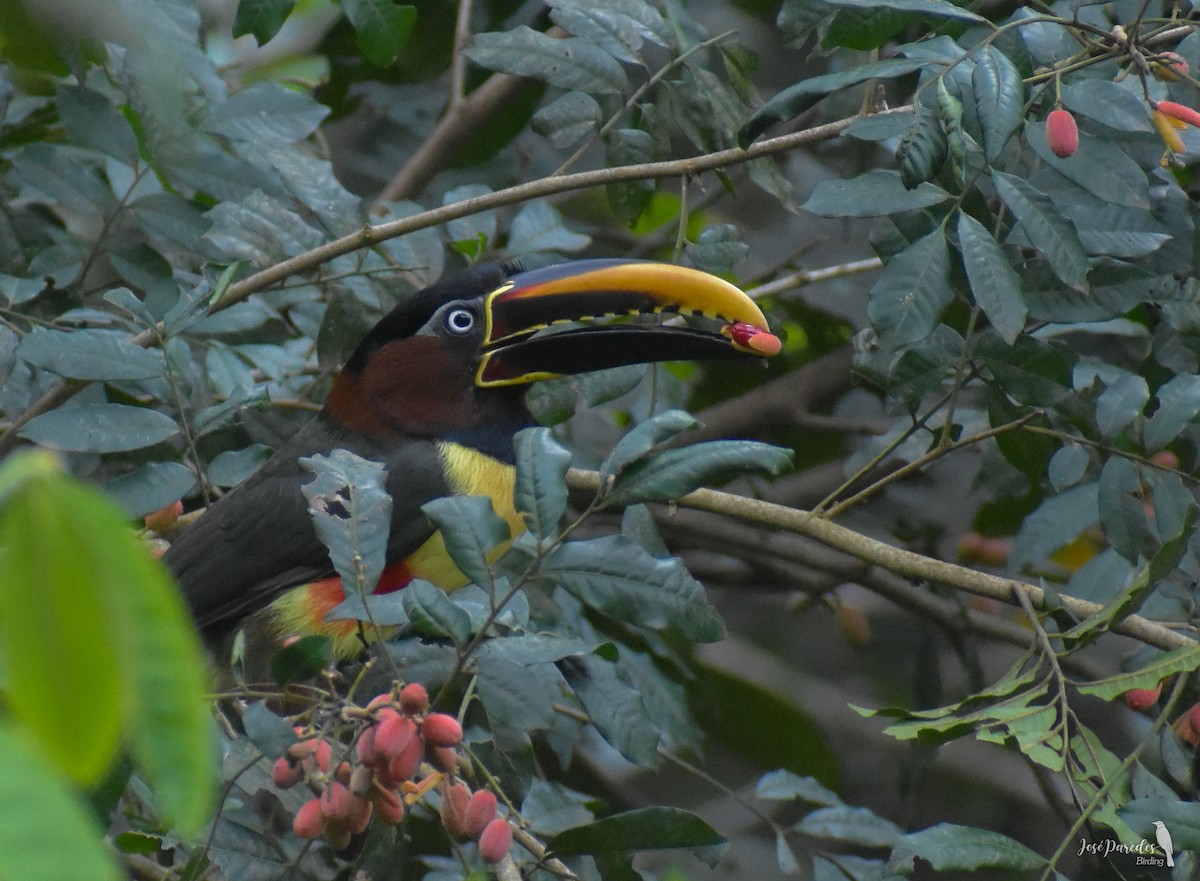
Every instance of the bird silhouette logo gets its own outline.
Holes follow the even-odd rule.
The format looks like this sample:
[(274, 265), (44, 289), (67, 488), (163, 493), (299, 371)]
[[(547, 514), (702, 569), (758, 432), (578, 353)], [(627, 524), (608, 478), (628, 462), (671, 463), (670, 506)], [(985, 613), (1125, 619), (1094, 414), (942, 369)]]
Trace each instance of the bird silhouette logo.
[(1168, 867), (1174, 867), (1173, 854), (1173, 846), (1171, 836), (1163, 821), (1157, 820), (1152, 822), (1156, 829), (1155, 835), (1157, 843), (1162, 849), (1165, 855)]

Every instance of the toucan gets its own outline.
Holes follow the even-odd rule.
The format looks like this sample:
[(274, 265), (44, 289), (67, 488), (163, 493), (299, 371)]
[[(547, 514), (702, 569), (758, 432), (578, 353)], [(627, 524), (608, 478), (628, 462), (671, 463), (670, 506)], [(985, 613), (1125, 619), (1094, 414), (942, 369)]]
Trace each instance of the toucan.
[[(343, 588), (324, 545), (319, 541), (301, 486), (314, 476), (302, 467), (300, 458), (341, 448), (384, 465), (393, 502), (385, 568), (375, 592), (394, 592), (418, 576), (450, 591), (465, 584), (421, 506), (450, 494), (486, 495), (515, 535), (525, 528), (513, 506), (514, 434), (535, 423), (524, 402), (524, 387), (537, 380), (637, 363), (689, 359), (746, 359), (775, 354), (780, 346), (757, 305), (733, 284), (698, 270), (654, 262), (588, 259), (525, 271), (513, 264), (482, 263), (443, 279), (403, 300), (367, 333), (332, 383), (319, 414), (280, 447), (254, 474), (213, 504), (173, 542), (163, 558), (181, 586), (199, 628), (211, 644), (219, 644), (252, 615), (275, 647), (295, 636), (328, 634), (339, 657), (352, 656), (363, 647), (357, 621), (324, 619), (344, 599)], [(678, 319), (646, 324), (624, 316), (675, 314), (707, 318), (710, 329), (698, 329)]]

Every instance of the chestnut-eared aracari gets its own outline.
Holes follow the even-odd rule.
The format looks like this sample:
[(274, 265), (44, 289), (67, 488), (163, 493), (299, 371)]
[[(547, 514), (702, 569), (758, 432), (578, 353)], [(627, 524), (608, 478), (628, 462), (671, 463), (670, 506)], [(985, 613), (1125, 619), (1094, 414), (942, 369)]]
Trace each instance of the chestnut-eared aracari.
[[(312, 478), (298, 460), (342, 448), (386, 466), (386, 488), (393, 500), (385, 569), (376, 592), (391, 592), (418, 576), (451, 591), (465, 583), (420, 506), (449, 494), (487, 495), (515, 535), (525, 528), (513, 505), (513, 436), (534, 422), (524, 403), (524, 385), (541, 379), (636, 363), (670, 360), (744, 358), (774, 354), (780, 348), (757, 305), (735, 286), (697, 270), (646, 261), (585, 260), (529, 271), (498, 264), (479, 265), (442, 280), (404, 300), (369, 331), (335, 378), (319, 415), (280, 447), (256, 473), (215, 503), (175, 540), (163, 558), (183, 589), (199, 627), (211, 641), (228, 634), (247, 616), (265, 617), (271, 646), (293, 635), (324, 633), (334, 638), (336, 655), (352, 655), (361, 647), (356, 621), (323, 621), (327, 613), (344, 599), (341, 583), (315, 530), (301, 486)], [(711, 331), (675, 324), (577, 322), (650, 313), (677, 313), (713, 318)]]

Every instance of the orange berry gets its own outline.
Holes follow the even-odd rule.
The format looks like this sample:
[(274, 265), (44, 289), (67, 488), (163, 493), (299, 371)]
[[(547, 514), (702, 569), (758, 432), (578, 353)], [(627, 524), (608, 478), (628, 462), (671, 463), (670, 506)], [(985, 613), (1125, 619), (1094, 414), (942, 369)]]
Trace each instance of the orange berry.
[(183, 513), (183, 502), (178, 500), (144, 517), (144, 524), (147, 529), (160, 533), (168, 531), (176, 522)]
[(1079, 138), (1077, 125), (1072, 113), (1063, 109), (1059, 108), (1052, 111), (1048, 116), (1046, 122), (1046, 136), (1051, 149), (1059, 158), (1067, 158), (1075, 154), (1079, 145)]
[(836, 620), (844, 636), (851, 645), (858, 647), (866, 645), (871, 640), (871, 627), (870, 622), (863, 610), (857, 606), (845, 603), (839, 603), (836, 610)]
[(404, 802), (392, 789), (377, 788), (373, 796), (373, 803), (380, 819), (385, 823), (394, 825), (400, 823), (404, 816)]
[(417, 735), (417, 727), (413, 720), (392, 711), (388, 716), (378, 723), (375, 730), (374, 745), (377, 752), (383, 757), (389, 760), (405, 751), (410, 743)]
[(497, 863), (506, 856), (512, 844), (512, 831), (507, 821), (501, 818), (496, 818), (486, 825), (479, 839), (479, 849), (481, 858), (487, 863)]
[(275, 786), (281, 789), (287, 789), (299, 783), (303, 778), (303, 771), (299, 764), (294, 764), (286, 757), (281, 757), (275, 763), (272, 770), (272, 779)]
[(1200, 113), (1188, 106), (1169, 101), (1161, 101), (1151, 107), (1170, 118), (1177, 119), (1189, 125), (1200, 127)]
[(467, 831), (467, 812), (470, 796), (470, 791), (464, 783), (459, 782), (447, 786), (442, 794), (440, 813), (443, 826), (450, 835), (458, 837), (466, 835)]
[(326, 819), (322, 811), (318, 799), (314, 798), (305, 802), (297, 812), (293, 821), (293, 831), (299, 837), (307, 839), (314, 839), (320, 836), (325, 829)]
[(325, 772), (329, 770), (332, 758), (332, 747), (327, 741), (320, 739), (307, 742), (313, 746), (312, 758), (305, 759), (303, 763), (305, 770), (311, 774), (315, 765), (317, 771)]
[(1161, 683), (1152, 689), (1130, 689), (1124, 693), (1123, 698), (1126, 704), (1133, 710), (1142, 711), (1148, 710), (1156, 704), (1162, 689)]
[(460, 724), (454, 717), (443, 713), (432, 713), (421, 722), (421, 735), (428, 742), (435, 746), (446, 747), (458, 746), (462, 742), (463, 732)]
[(466, 809), (466, 833), (468, 837), (475, 838), (479, 836), (487, 825), (496, 817), (497, 809), (497, 799), (491, 791), (481, 790), (471, 796)]
[(399, 698), (402, 711), (407, 714), (412, 715), (423, 713), (429, 709), (429, 695), (424, 686), (419, 683), (410, 683), (401, 690)]

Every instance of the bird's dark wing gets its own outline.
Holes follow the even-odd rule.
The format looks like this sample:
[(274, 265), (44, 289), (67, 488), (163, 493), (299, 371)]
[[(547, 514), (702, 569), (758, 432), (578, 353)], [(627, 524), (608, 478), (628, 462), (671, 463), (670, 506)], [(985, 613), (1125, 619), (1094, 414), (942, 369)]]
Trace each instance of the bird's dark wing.
[(325, 548), (318, 540), (301, 486), (311, 480), (313, 475), (298, 463), (301, 457), (330, 453), (335, 448), (350, 448), (360, 455), (383, 462), (388, 471), (387, 488), (393, 497), (392, 523), (386, 562), (403, 560), (432, 534), (432, 527), (419, 509), (422, 504), (447, 492), (440, 459), (432, 442), (415, 440), (383, 445), (363, 436), (340, 430), (319, 417), (292, 437), (256, 473), (217, 502), (175, 540), (162, 559), (176, 576), (201, 630), (215, 632), (268, 604), (286, 589), (336, 574)]

